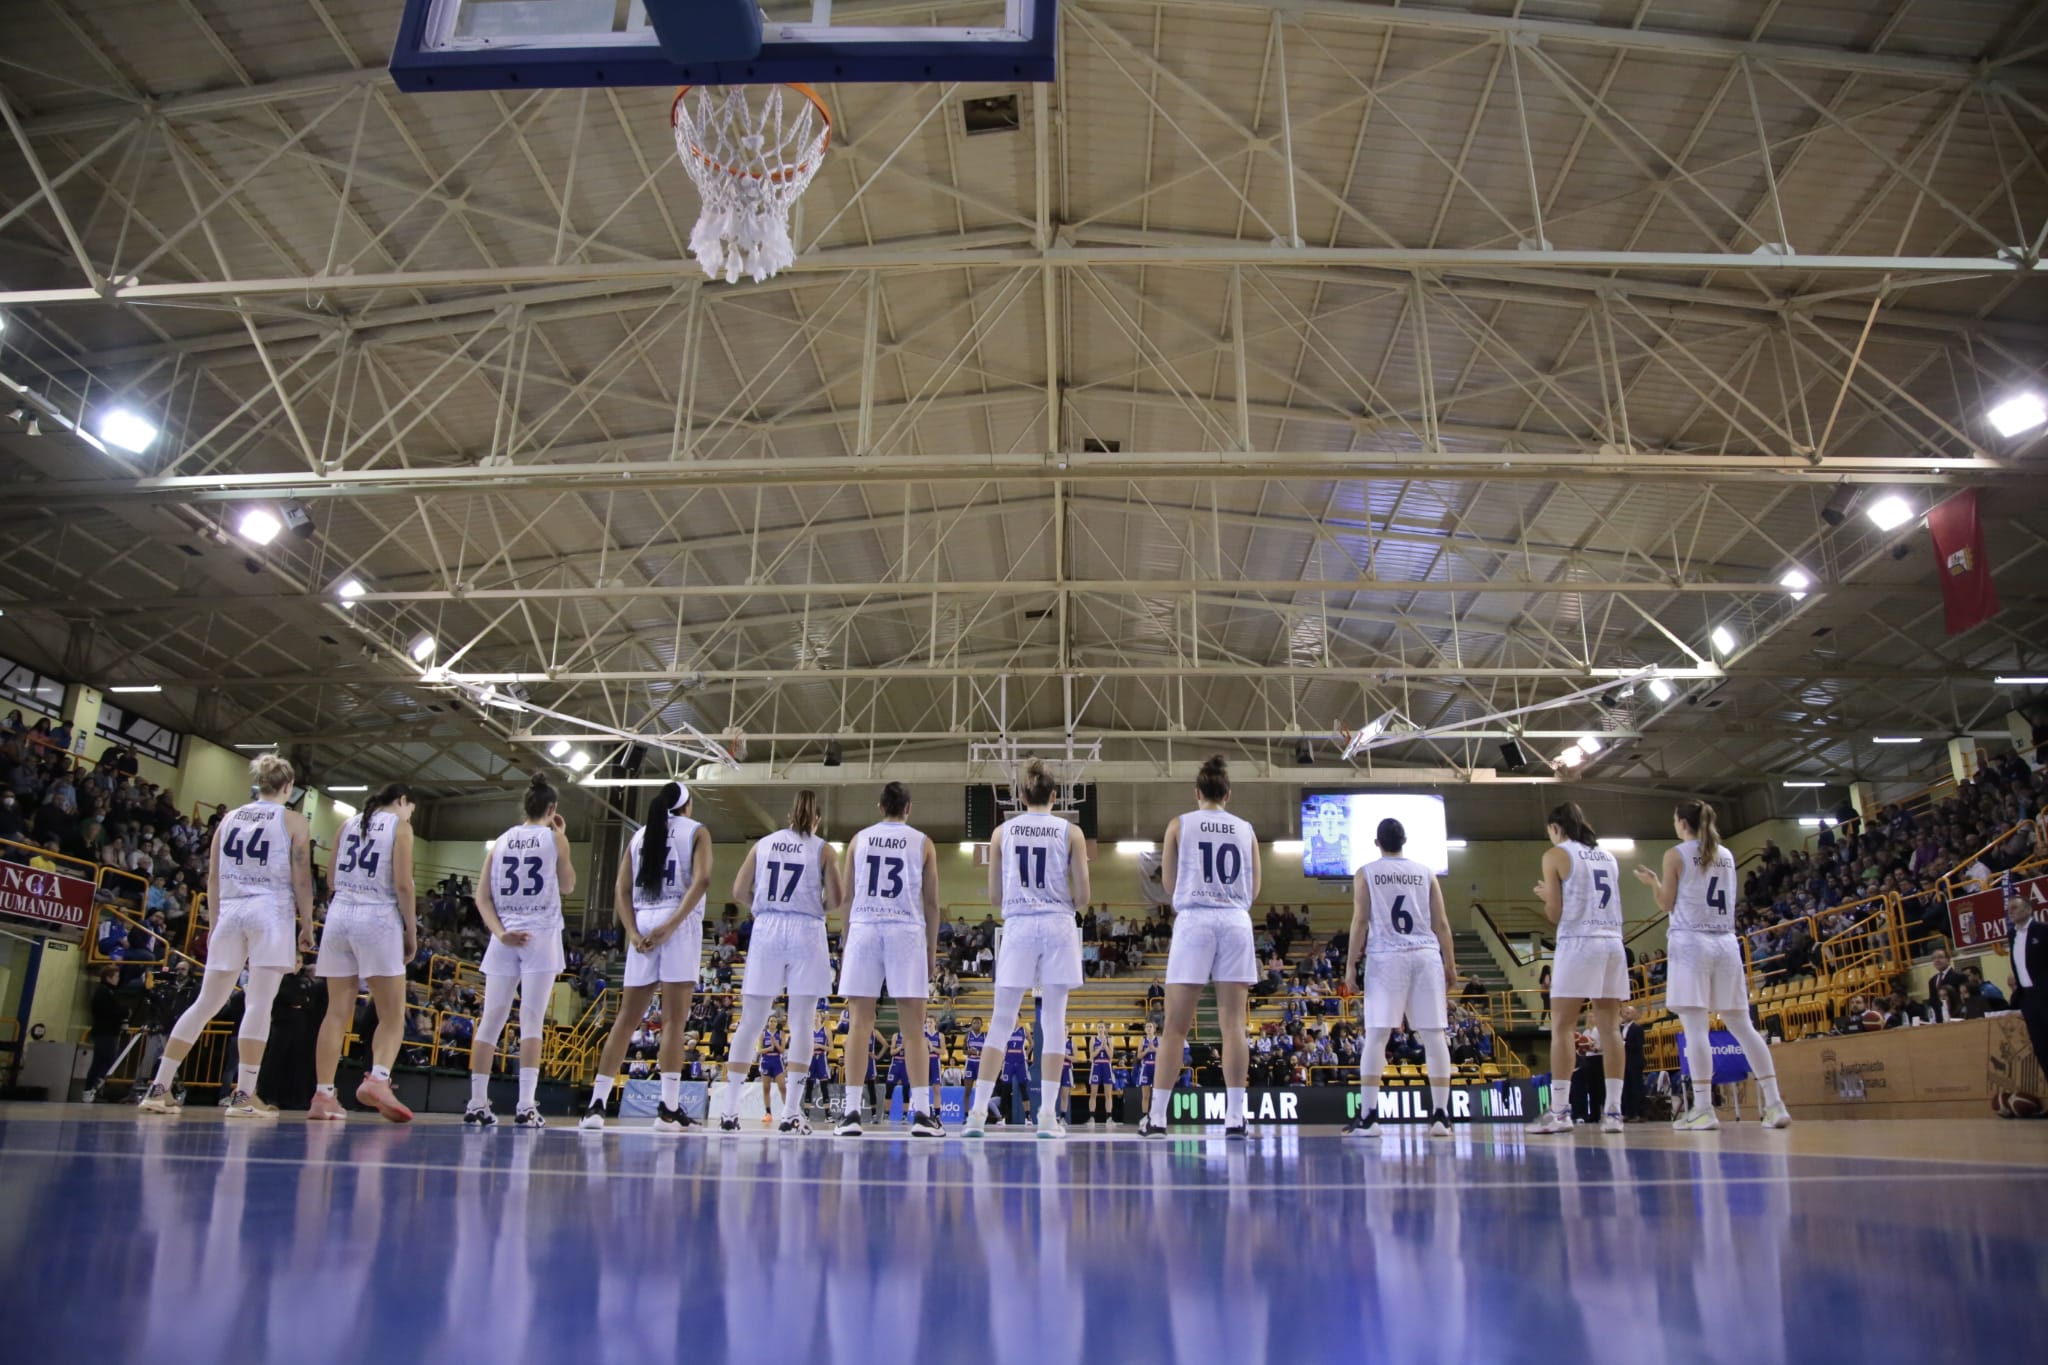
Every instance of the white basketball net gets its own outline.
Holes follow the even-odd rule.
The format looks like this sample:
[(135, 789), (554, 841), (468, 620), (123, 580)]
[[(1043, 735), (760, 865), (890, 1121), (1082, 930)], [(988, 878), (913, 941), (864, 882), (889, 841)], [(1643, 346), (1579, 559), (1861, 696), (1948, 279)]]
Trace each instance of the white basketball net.
[(734, 283), (744, 274), (759, 283), (795, 262), (789, 231), (789, 213), (818, 170), (830, 139), (830, 121), (806, 90), (782, 85), (750, 86), (690, 87), (679, 95), (671, 115), (681, 161), (699, 190), (702, 207), (689, 247), (708, 277)]

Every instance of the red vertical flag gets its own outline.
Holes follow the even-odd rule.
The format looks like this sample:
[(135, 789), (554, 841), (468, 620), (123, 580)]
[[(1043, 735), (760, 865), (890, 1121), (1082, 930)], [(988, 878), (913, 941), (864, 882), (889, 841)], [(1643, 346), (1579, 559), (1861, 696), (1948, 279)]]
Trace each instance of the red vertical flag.
[(1999, 604), (1987, 554), (1976, 489), (1965, 489), (1932, 508), (1927, 517), (1945, 603), (1946, 632), (1952, 636), (1984, 622), (1997, 613)]

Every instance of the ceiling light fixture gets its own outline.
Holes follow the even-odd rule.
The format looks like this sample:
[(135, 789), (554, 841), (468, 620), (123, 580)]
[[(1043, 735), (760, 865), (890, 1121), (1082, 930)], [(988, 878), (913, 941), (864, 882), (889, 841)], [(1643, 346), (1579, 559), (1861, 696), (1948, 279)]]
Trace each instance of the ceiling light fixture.
[(341, 785), (331, 786), (328, 790), (331, 795), (335, 793), (360, 793), (369, 791), (367, 785)]
[(237, 533), (243, 538), (258, 546), (265, 546), (272, 542), (283, 529), (283, 522), (267, 508), (255, 507), (245, 511), (237, 523)]
[(1596, 840), (1598, 847), (1611, 852), (1621, 852), (1632, 851), (1635, 847), (1635, 839), (1628, 837), (1601, 837)]
[(276, 741), (259, 743), (240, 743), (232, 745), (235, 749), (247, 751), (275, 751), (278, 746)]
[(1987, 419), (2002, 437), (2013, 438), (2048, 423), (2048, 406), (2039, 394), (2025, 393), (2012, 397), (1988, 410)]
[(358, 809), (351, 804), (333, 799), (330, 794), (330, 804), (335, 812), (345, 818), (353, 817), (358, 814)]
[(1575, 744), (1566, 748), (1557, 755), (1556, 762), (1559, 766), (1566, 768), (1577, 768), (1585, 759), (1585, 753)]
[(1903, 525), (1913, 517), (1912, 508), (1905, 498), (1896, 494), (1890, 494), (1873, 503), (1867, 510), (1868, 517), (1882, 531), (1889, 532)]
[(1880, 744), (1903, 745), (1917, 744), (1923, 741), (1921, 736), (1875, 736), (1873, 742)]
[(1674, 696), (1674, 690), (1670, 683), (1663, 679), (1653, 677), (1648, 681), (1647, 686), (1652, 695), (1660, 702), (1668, 702)]
[(1737, 641), (1735, 635), (1726, 625), (1716, 625), (1710, 633), (1711, 643), (1718, 652), (1724, 654), (1732, 653), (1736, 649)]
[(1799, 817), (1798, 822), (1801, 827), (1816, 828), (1826, 825), (1827, 821), (1825, 817), (1817, 816)]
[(1782, 575), (1779, 582), (1782, 586), (1792, 589), (1791, 596), (1794, 601), (1804, 600), (1807, 595), (1806, 589), (1812, 586), (1813, 581), (1810, 575), (1800, 567), (1794, 565)]
[(2000, 685), (2048, 685), (2048, 675), (2001, 675), (1994, 678), (1994, 683)]
[(1468, 841), (1460, 838), (1446, 839), (1445, 848), (1453, 850), (1462, 850), (1468, 848)]
[(547, 751), (550, 757), (559, 759), (565, 756), (572, 746), (567, 740), (557, 740), (549, 746)]
[(366, 585), (356, 578), (352, 577), (343, 581), (336, 589), (336, 593), (345, 608), (352, 608), (356, 600), (364, 596), (367, 591)]
[(1272, 843), (1271, 847), (1274, 854), (1284, 856), (1296, 855), (1302, 853), (1306, 847), (1303, 840), (1277, 840)]
[(1138, 854), (1156, 851), (1156, 845), (1153, 841), (1137, 840), (1123, 840), (1117, 842), (1115, 846), (1116, 851), (1121, 854)]
[(1815, 789), (1824, 788), (1827, 784), (1821, 781), (1800, 781), (1786, 780), (1781, 783), (1782, 787), (1789, 789)]
[(98, 423), (98, 432), (104, 442), (132, 453), (140, 454), (148, 450), (159, 434), (159, 427), (128, 408), (114, 408), (102, 413)]
[(408, 654), (417, 663), (424, 663), (436, 653), (439, 644), (432, 634), (424, 632), (415, 637), (408, 647)]
[(1595, 735), (1581, 735), (1577, 742), (1578, 747), (1589, 757), (1596, 755), (1601, 752), (1605, 746)]
[(565, 761), (567, 766), (573, 771), (580, 771), (589, 764), (590, 760), (586, 752), (578, 750), (568, 755)]
[(147, 694), (160, 693), (163, 689), (160, 684), (148, 684), (146, 685), (134, 685), (112, 686), (106, 690), (112, 694)]

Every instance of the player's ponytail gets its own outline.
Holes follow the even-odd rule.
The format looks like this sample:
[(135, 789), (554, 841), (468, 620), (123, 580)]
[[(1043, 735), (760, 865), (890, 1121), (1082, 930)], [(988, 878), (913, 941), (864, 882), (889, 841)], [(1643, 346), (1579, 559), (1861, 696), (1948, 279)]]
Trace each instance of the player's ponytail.
[(543, 773), (536, 773), (531, 776), (529, 786), (523, 797), (522, 808), (527, 820), (542, 820), (558, 805), (559, 795)]
[(1590, 848), (1597, 846), (1597, 837), (1594, 829), (1586, 819), (1580, 807), (1575, 802), (1565, 802), (1553, 808), (1547, 817), (1547, 823), (1560, 829), (1567, 840)]
[(366, 832), (374, 815), (411, 796), (410, 788), (404, 783), (391, 782), (380, 789), (366, 803), (361, 813), (361, 826)]
[(787, 819), (787, 827), (797, 834), (807, 836), (817, 833), (822, 821), (817, 792), (805, 788), (796, 793)]
[(1022, 792), (1027, 806), (1047, 805), (1051, 802), (1057, 790), (1057, 781), (1043, 760), (1033, 758), (1025, 770)]
[(904, 817), (910, 809), (911, 801), (909, 790), (902, 782), (892, 781), (884, 785), (879, 800), (879, 806), (885, 816), (892, 819), (899, 819)]
[(1195, 784), (1198, 794), (1204, 799), (1221, 803), (1229, 798), (1231, 788), (1225, 758), (1218, 753), (1205, 761), (1198, 773)]
[(640, 861), (635, 883), (636, 888), (652, 898), (658, 898), (664, 890), (669, 854), (669, 814), (682, 804), (683, 788), (671, 780), (656, 791), (648, 807)]
[(1711, 868), (1721, 845), (1715, 809), (1705, 801), (1693, 800), (1680, 803), (1675, 809), (1676, 818), (1690, 828), (1697, 841), (1697, 865), (1702, 869)]

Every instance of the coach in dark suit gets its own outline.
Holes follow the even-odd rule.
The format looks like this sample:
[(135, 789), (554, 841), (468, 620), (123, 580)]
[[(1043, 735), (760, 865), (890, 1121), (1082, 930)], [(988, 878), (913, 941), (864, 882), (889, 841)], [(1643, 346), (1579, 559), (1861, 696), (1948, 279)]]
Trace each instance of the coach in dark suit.
[(1633, 1005), (1625, 1005), (1621, 1011), (1625, 1062), (1622, 1104), (1624, 1118), (1631, 1122), (1641, 1121), (1645, 1116), (1646, 1066), (1645, 1033)]
[(1950, 954), (1944, 949), (1936, 949), (1933, 954), (1933, 972), (1928, 983), (1927, 1002), (1938, 1022), (1944, 988), (1964, 989), (1966, 985), (1963, 973), (1951, 965)]
[(2048, 1071), (2048, 926), (2034, 921), (2031, 900), (2024, 896), (2014, 896), (2007, 899), (2008, 920), (2012, 928), (2008, 944), (2012, 965), (2011, 987), (2014, 1002), (2020, 1010), (2038, 1066)]

